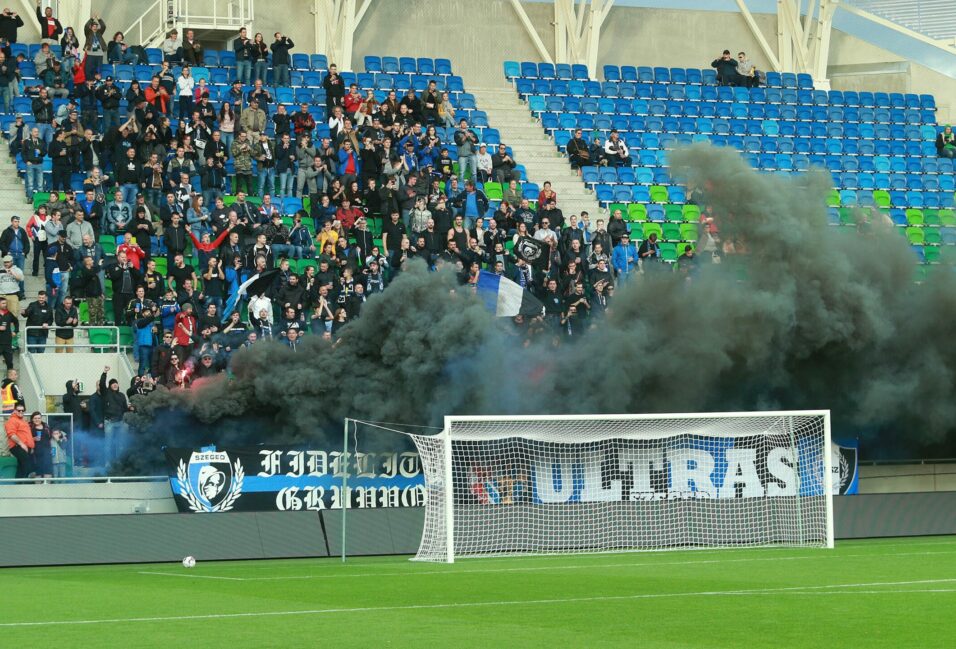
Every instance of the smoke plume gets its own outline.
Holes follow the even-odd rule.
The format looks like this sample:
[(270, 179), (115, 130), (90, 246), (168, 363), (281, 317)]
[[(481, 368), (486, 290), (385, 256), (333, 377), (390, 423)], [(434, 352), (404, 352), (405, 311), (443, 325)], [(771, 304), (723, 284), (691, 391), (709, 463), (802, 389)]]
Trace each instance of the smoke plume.
[(557, 343), (551, 333), (528, 340), (508, 321), (497, 320), (449, 271), (431, 272), (412, 264), (383, 294), (370, 298), (359, 319), (346, 326), (337, 344), (310, 337), (295, 354), (275, 343), (262, 343), (234, 354), (231, 377), (218, 377), (188, 391), (159, 391), (136, 402), (134, 445), (119, 469), (136, 472), (162, 467), (162, 446), (193, 446), (201, 444), (328, 443), (340, 438), (343, 417), (438, 426), (446, 414), (521, 414), (682, 412), (775, 409), (832, 409), (835, 437), (862, 436), (865, 455), (950, 453), (954, 444), (956, 345), (949, 344), (949, 327), (956, 317), (956, 277), (950, 268), (937, 267), (922, 284), (914, 283), (915, 260), (905, 239), (878, 214), (860, 213), (858, 228), (827, 226), (825, 199), (832, 183), (824, 171), (789, 177), (755, 173), (735, 151), (697, 144), (671, 153), (671, 172), (675, 181), (704, 189), (725, 241), (735, 241), (743, 254), (727, 255), (721, 264), (704, 263), (691, 281), (680, 273), (647, 273), (620, 286), (604, 318), (596, 318), (583, 336)]

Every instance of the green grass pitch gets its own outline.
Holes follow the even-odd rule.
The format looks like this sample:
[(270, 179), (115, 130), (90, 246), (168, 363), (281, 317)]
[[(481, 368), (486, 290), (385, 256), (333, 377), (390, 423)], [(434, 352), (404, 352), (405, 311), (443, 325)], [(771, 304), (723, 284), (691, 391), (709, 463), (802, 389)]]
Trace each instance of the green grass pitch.
[(301, 647), (597, 648), (804, 647), (953, 647), (956, 639), (956, 537), (839, 542), (835, 550), (785, 548), (471, 559), (451, 565), (409, 562), (406, 557), (354, 559), (345, 564), (330, 559), (233, 562), (202, 562), (190, 571), (177, 564), (8, 569), (0, 571), (0, 599), (6, 604), (0, 617), (0, 646), (73, 648), (134, 647), (224, 647), (228, 648)]

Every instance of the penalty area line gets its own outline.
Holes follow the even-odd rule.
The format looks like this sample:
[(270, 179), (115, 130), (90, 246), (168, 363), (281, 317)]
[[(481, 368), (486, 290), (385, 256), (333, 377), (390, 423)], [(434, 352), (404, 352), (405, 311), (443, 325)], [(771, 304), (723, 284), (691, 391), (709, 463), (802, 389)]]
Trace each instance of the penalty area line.
[(388, 606), (316, 609), (304, 610), (230, 613), (193, 615), (94, 619), (90, 620), (65, 620), (10, 622), (0, 623), (0, 628), (25, 627), (67, 626), (229, 619), (324, 615), (357, 613), (475, 608), (488, 607), (624, 601), (685, 597), (727, 597), (776, 595), (879, 594), (898, 594), (956, 592), (956, 589), (896, 590), (857, 590), (879, 586), (896, 586), (950, 583), (956, 582), (956, 578), (906, 581), (855, 583), (743, 590), (653, 593), (613, 596), (603, 596), (451, 603), (399, 605)]

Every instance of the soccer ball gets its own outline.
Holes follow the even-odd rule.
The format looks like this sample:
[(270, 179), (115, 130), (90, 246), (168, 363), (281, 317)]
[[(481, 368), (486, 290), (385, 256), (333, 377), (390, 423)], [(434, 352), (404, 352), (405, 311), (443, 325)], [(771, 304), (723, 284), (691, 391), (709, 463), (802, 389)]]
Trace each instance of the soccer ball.
[(196, 563), (196, 559), (192, 556), (188, 556), (182, 559), (182, 563), (185, 568), (191, 568), (195, 567)]

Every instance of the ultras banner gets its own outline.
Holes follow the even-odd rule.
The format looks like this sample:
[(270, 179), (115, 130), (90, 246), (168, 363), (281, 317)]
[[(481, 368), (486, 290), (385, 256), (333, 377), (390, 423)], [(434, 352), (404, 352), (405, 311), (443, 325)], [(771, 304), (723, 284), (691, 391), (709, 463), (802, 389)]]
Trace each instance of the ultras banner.
[(250, 511), (281, 511), (339, 509), (346, 499), (350, 508), (378, 508), (424, 506), (424, 481), (418, 452), (351, 453), (348, 459), (347, 498), (342, 497), (343, 460), (341, 451), (328, 451), (275, 446), (267, 448), (226, 448), (206, 447), (198, 450), (166, 448), (166, 454), (170, 469), (170, 484), (180, 512), (194, 513)]

